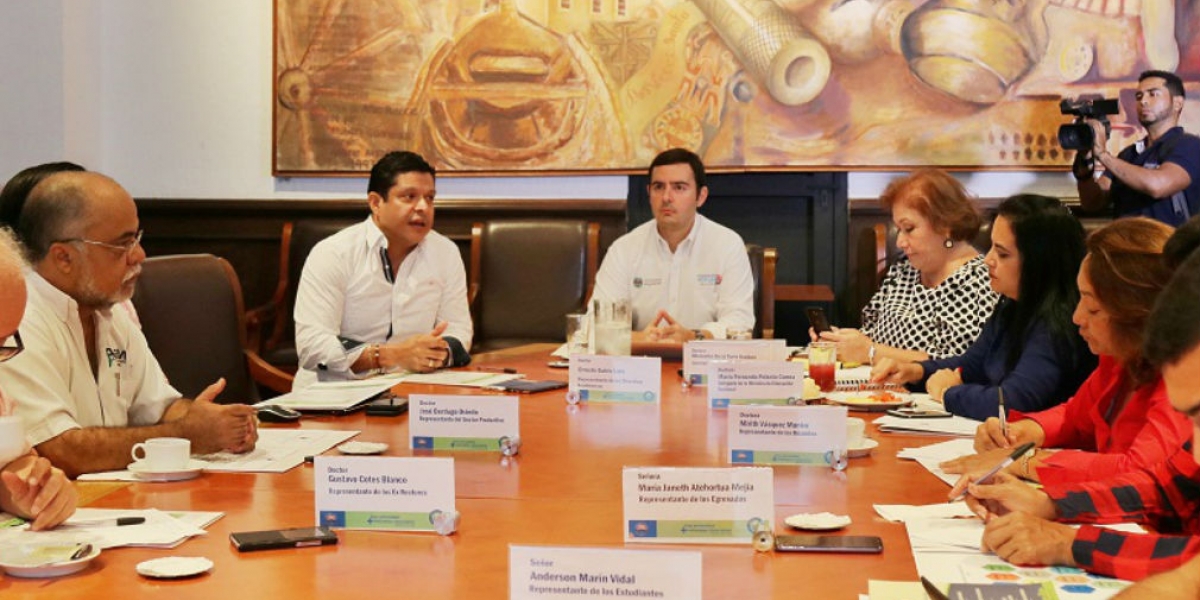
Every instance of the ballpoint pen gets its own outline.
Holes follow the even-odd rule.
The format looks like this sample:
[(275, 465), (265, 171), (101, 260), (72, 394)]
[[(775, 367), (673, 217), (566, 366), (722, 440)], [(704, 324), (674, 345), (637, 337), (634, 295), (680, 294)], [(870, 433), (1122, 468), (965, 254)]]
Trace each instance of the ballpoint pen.
[[(1034, 442), (1026, 442), (1014, 450), (1007, 458), (980, 477), (973, 483), (978, 484), (986, 482), (1000, 471), (1010, 465), (1034, 447)], [(949, 502), (953, 502), (963, 499), (967, 494), (966, 488)]]
[(84, 527), (110, 527), (134, 525), (144, 524), (146, 521), (145, 517), (119, 517), (115, 518), (106, 518), (82, 520), (76, 520), (63, 523), (67, 526)]
[(1008, 434), (1006, 412), (1004, 399), (1003, 388), (998, 386), (999, 400), (999, 419), (1003, 436), (1007, 441), (1008, 437)]
[(931, 600), (949, 600), (948, 596), (938, 588), (923, 575), (921, 579), (922, 584), (928, 595)]

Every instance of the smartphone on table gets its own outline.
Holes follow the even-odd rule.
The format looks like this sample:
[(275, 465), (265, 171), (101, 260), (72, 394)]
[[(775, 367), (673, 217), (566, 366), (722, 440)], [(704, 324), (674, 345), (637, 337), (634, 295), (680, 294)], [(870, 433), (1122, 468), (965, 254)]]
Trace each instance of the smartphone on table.
[(328, 545), (336, 544), (338, 540), (336, 533), (325, 527), (301, 527), (296, 528), (246, 532), (235, 532), (230, 534), (230, 541), (239, 552), (244, 552), (270, 549)]
[(906, 408), (899, 408), (886, 411), (888, 415), (903, 418), (949, 418), (953, 414), (947, 411), (932, 409)]
[(881, 553), (883, 549), (881, 538), (874, 536), (841, 536), (819, 535), (780, 535), (775, 537), (775, 550), (782, 552), (821, 552), (844, 553)]

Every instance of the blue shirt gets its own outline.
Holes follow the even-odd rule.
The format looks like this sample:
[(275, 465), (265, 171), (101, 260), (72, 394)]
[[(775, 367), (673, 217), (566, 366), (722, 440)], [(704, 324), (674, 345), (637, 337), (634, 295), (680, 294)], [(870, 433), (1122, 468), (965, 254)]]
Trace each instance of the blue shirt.
[(1191, 217), (1200, 213), (1200, 138), (1185, 133), (1182, 127), (1174, 127), (1147, 147), (1144, 139), (1123, 149), (1117, 157), (1136, 166), (1154, 170), (1167, 162), (1176, 164), (1187, 172), (1192, 181), (1185, 189), (1167, 198), (1154, 198), (1130, 188), (1117, 178), (1112, 178), (1112, 185), (1109, 192), (1115, 217), (1134, 216), (1145, 216), (1178, 227)]
[(991, 318), (986, 322), (978, 339), (965, 353), (959, 356), (922, 362), (924, 380), (940, 369), (961, 369), (963, 384), (949, 388), (944, 395), (946, 410), (959, 415), (980, 420), (998, 416), (999, 388), (1003, 385), (1006, 409), (1029, 413), (1052, 407), (1069, 399), (1095, 367), (1095, 357), (1091, 355), (1076, 333), (1070, 344), (1075, 356), (1060, 358), (1057, 349), (1066, 345), (1055, 341), (1047, 324), (1039, 319), (1031, 324), (1017, 363), (1010, 371), (1007, 366), (1008, 349), (1016, 340), (1016, 334), (1007, 326), (1006, 301), (1002, 301)]

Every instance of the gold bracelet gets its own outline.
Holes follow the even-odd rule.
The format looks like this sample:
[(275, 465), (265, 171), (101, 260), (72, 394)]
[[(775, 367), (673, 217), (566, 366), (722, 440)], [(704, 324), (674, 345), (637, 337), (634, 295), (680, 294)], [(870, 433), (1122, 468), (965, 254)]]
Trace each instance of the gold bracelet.
[(375, 343), (372, 347), (372, 358), (373, 362), (374, 370), (378, 371), (382, 371), (382, 368), (380, 356), (380, 345)]

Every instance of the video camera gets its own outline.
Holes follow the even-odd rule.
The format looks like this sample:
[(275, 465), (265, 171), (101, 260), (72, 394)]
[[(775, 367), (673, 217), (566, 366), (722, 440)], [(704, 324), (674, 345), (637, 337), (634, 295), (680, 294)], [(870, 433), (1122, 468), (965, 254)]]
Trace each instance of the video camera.
[(1060, 126), (1057, 136), (1060, 146), (1066, 150), (1089, 151), (1094, 147), (1094, 133), (1091, 126), (1083, 120), (1090, 118), (1098, 120), (1104, 124), (1106, 134), (1111, 132), (1111, 125), (1107, 118), (1108, 115), (1117, 115), (1120, 111), (1120, 104), (1118, 99), (1088, 98), (1081, 97), (1077, 100), (1063, 99), (1060, 104), (1060, 110), (1063, 115), (1073, 115), (1077, 118), (1071, 123)]

